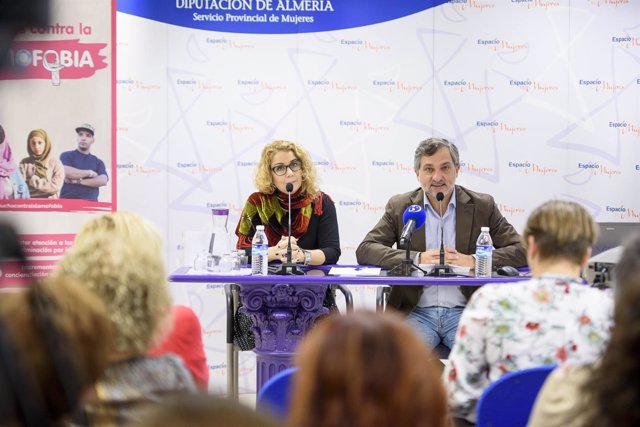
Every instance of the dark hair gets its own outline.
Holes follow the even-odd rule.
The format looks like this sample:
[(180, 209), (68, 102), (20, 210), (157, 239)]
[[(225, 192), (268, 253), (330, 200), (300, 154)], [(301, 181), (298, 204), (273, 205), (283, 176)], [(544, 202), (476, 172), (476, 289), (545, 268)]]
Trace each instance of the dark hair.
[(620, 260), (615, 268), (616, 282), (616, 301), (614, 311), (614, 326), (609, 344), (605, 351), (600, 364), (595, 367), (592, 374), (581, 390), (586, 395), (586, 407), (588, 411), (588, 421), (586, 425), (594, 427), (599, 426), (631, 427), (640, 425), (640, 389), (637, 382), (640, 377), (640, 364), (637, 359), (640, 348), (640, 235), (627, 242)]
[[(0, 324), (5, 341), (4, 356), (1, 363), (11, 379), (8, 388), (14, 399), (14, 414), (11, 416), (11, 408), (4, 408), (4, 414), (24, 425), (34, 425), (27, 420), (36, 410), (51, 423), (72, 414), (81, 397), (82, 392), (101, 376), (108, 363), (108, 357), (111, 346), (111, 329), (106, 308), (99, 299), (72, 279), (66, 278), (52, 278), (45, 282), (32, 284), (27, 290), (9, 293), (0, 297)], [(35, 425), (44, 425), (37, 421)], [(17, 377), (14, 372), (21, 373)]]
[(357, 312), (352, 314), (330, 316), (320, 322), (303, 340), (295, 360), (299, 370), (295, 377), (289, 422), (292, 427), (336, 427), (340, 426), (361, 427), (421, 426), (438, 427), (450, 425), (446, 397), (439, 371), (436, 367), (437, 360), (422, 341), (398, 314), (390, 313)]
[[(111, 330), (106, 308), (98, 298), (70, 278), (50, 278), (43, 282), (27, 282), (28, 288), (5, 293), (0, 298), (0, 397), (0, 425), (16, 425), (44, 427), (55, 424), (65, 416), (71, 415), (80, 400), (82, 392), (102, 374), (108, 362), (108, 352), (111, 347)], [(15, 230), (10, 225), (0, 223), (0, 261), (9, 260), (24, 266), (25, 260)]]
[(24, 253), (19, 243), (18, 236), (14, 227), (7, 223), (0, 222), (0, 261), (9, 259), (24, 262)]
[(435, 155), (434, 154), (442, 148), (446, 148), (450, 153), (453, 162), (456, 167), (460, 165), (459, 151), (456, 145), (443, 138), (430, 138), (420, 142), (414, 153), (414, 170), (419, 171), (422, 157)]

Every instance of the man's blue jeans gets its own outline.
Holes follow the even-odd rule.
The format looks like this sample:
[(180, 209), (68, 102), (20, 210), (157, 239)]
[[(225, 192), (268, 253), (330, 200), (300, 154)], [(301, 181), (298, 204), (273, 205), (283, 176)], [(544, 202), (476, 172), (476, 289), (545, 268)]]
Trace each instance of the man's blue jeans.
[(432, 306), (434, 307), (415, 307), (407, 317), (410, 324), (427, 345), (432, 349), (442, 342), (446, 346), (450, 349), (453, 345), (459, 321), (464, 307), (455, 307), (451, 308)]

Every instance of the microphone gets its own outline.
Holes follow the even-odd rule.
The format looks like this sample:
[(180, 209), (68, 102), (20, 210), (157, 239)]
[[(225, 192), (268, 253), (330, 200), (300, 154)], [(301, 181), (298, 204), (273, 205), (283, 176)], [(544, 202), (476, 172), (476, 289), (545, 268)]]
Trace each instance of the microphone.
[(291, 194), (293, 190), (293, 183), (287, 183), (285, 187), (286, 191), (288, 194), (288, 234), (287, 251), (286, 262), (282, 264), (280, 268), (273, 274), (280, 275), (304, 275), (305, 273), (297, 267), (296, 263), (292, 262), (291, 234)]
[(401, 247), (409, 248), (412, 236), (415, 230), (423, 226), (426, 220), (426, 214), (422, 206), (418, 205), (410, 205), (405, 211), (403, 215), (403, 223), (405, 224), (401, 233), (400, 240), (399, 242)]
[(415, 230), (423, 226), (426, 220), (426, 213), (421, 205), (409, 205), (406, 209), (403, 215), (404, 226), (401, 233), (398, 248), (405, 248), (405, 259), (389, 271), (387, 275), (394, 276), (411, 276), (413, 271), (417, 270), (425, 274), (427, 273), (412, 262), (410, 251), (412, 236)]
[(291, 263), (292, 252), (291, 245), (291, 193), (293, 190), (293, 183), (286, 183), (286, 190), (288, 194), (288, 232), (287, 255), (287, 263)]
[(440, 218), (441, 234), (441, 241), (440, 252), (439, 265), (445, 265), (444, 235), (443, 213), (442, 208), (442, 201), (444, 198), (444, 193), (439, 191), (436, 195), (436, 199), (439, 203)]
[(439, 259), (439, 264), (434, 267), (429, 274), (429, 276), (444, 276), (453, 275), (451, 267), (445, 264), (444, 234), (444, 223), (442, 206), (442, 202), (445, 196), (443, 192), (438, 192), (436, 195), (436, 199), (439, 203), (440, 218), (441, 236), (441, 241)]

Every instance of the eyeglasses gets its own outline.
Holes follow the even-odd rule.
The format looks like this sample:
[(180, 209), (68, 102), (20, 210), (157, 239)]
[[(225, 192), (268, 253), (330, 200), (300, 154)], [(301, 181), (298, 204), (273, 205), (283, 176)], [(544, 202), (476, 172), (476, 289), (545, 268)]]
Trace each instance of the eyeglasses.
[(299, 159), (294, 159), (287, 165), (286, 165), (282, 163), (277, 164), (270, 169), (276, 174), (276, 175), (281, 176), (285, 174), (288, 167), (292, 172), (296, 172), (302, 169), (302, 163)]

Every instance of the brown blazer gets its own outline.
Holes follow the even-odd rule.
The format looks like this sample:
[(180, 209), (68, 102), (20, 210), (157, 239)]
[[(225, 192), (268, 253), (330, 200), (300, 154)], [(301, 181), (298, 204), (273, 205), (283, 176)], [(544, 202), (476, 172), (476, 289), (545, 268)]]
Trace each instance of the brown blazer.
[[(520, 236), (513, 227), (501, 214), (492, 196), (487, 194), (474, 192), (456, 184), (456, 250), (464, 254), (475, 254), (475, 245), (481, 227), (488, 225), (495, 249), (493, 253), (493, 268), (507, 265), (518, 267), (526, 265), (526, 251)], [(396, 248), (404, 225), (402, 219), (403, 213), (409, 205), (416, 204), (424, 207), (424, 194), (422, 188), (410, 192), (394, 196), (387, 203), (384, 214), (377, 224), (365, 237), (356, 250), (358, 264), (376, 265), (389, 269), (401, 263), (405, 256), (405, 250)], [(417, 305), (423, 290), (423, 286), (393, 286), (387, 305), (408, 314)], [(421, 227), (414, 233), (411, 244), (411, 256), (413, 260), (419, 252), (425, 251), (425, 228)], [(478, 287), (465, 286), (460, 289), (467, 299)]]

